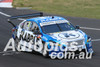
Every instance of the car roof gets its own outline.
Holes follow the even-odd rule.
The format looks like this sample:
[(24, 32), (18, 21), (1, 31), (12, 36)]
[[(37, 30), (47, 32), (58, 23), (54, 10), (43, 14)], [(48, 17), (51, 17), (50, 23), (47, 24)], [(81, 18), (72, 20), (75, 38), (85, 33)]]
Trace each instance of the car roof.
[(57, 16), (45, 16), (41, 17), (38, 17), (27, 19), (27, 21), (35, 21), (37, 23), (47, 22), (54, 21), (63, 20), (67, 20), (65, 18)]

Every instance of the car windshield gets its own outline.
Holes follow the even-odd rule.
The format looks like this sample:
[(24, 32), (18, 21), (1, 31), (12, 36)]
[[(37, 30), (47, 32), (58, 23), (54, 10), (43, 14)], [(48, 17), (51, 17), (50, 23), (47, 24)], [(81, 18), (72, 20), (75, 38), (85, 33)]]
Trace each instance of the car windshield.
[(67, 23), (61, 23), (57, 24), (56, 22), (56, 24), (46, 25), (41, 27), (43, 32), (45, 33), (49, 33), (60, 32), (64, 31), (75, 30), (74, 26), (72, 24), (65, 22)]

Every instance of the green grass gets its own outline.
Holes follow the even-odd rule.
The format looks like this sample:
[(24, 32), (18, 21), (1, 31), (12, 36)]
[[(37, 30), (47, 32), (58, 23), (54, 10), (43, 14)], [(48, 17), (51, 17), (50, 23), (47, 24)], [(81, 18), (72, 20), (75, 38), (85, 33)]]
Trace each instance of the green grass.
[(100, 19), (100, 0), (14, 0), (13, 5), (15, 7), (32, 7), (33, 10), (37, 10), (49, 13), (57, 14), (66, 16), (81, 17), (93, 18)]

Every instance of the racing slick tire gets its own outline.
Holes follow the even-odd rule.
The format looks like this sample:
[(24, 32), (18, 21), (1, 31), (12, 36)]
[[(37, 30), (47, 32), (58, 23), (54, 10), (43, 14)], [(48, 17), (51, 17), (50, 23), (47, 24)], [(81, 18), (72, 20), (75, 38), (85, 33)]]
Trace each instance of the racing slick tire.
[[(15, 46), (15, 50), (18, 51), (19, 51), (18, 48), (18, 43), (19, 43), (21, 39), (16, 36), (15, 40), (14, 38)], [(20, 46), (20, 48), (21, 48), (21, 47)]]
[(43, 45), (42, 55), (47, 58), (49, 57), (49, 52), (44, 48), (46, 48), (46, 44), (44, 42)]

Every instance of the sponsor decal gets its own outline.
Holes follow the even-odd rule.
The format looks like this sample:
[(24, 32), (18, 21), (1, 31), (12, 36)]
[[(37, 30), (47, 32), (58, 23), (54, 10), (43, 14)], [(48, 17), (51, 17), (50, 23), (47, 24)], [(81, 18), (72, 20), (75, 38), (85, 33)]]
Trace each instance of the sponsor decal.
[(55, 21), (43, 22), (39, 24), (42, 26), (49, 25), (62, 23), (68, 23), (68, 21), (66, 20), (57, 20), (59, 21)]
[(59, 34), (57, 35), (61, 38), (67, 39), (66, 38), (74, 39), (72, 38), (78, 38), (80, 36), (77, 32), (76, 34), (74, 33), (75, 34), (71, 33), (61, 33), (63, 34)]

